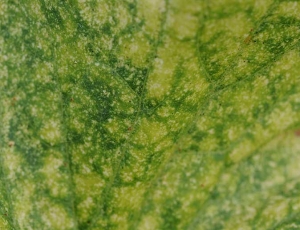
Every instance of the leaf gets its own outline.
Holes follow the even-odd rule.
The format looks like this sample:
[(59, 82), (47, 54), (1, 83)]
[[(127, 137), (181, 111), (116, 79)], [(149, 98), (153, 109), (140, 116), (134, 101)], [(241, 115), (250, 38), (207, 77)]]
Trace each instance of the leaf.
[(300, 8), (299, 1), (252, 1), (222, 0), (212, 1), (180, 0), (70, 1), (35, 0), (22, 3), (10, 0), (0, 2), (0, 59), (0, 167), (0, 229), (251, 229), (290, 229), (299, 227), (299, 135), (297, 130), (300, 126), (300, 68), (299, 64)]

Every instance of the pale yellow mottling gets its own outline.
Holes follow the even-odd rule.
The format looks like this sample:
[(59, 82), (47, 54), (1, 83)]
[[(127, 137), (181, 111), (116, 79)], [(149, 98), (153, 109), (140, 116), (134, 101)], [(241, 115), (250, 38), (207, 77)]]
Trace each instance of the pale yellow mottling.
[(167, 105), (162, 107), (161, 107), (157, 110), (157, 114), (162, 117), (168, 117), (172, 115), (175, 111), (175, 108)]
[(298, 197), (296, 198), (295, 198), (292, 204), (292, 210), (295, 212), (299, 212), (300, 210), (300, 198)]
[[(130, 151), (130, 153), (138, 162), (142, 162), (145, 161), (145, 156), (143, 152), (144, 151), (142, 151), (139, 149), (131, 147), (129, 151)], [(130, 173), (131, 169), (130, 168), (128, 173)], [(137, 168), (139, 167), (137, 166), (136, 166)], [(132, 180), (132, 178), (129, 179)]]
[(128, 213), (126, 212), (121, 215), (115, 214), (111, 215), (110, 220), (113, 223), (117, 223), (120, 227), (121, 225), (123, 229), (128, 229), (128, 223), (127, 219), (128, 217)]
[(143, 1), (139, 1), (137, 2), (138, 12), (139, 17), (145, 19), (145, 31), (151, 35), (151, 36), (155, 36), (157, 37), (160, 30), (160, 26), (162, 18), (162, 13), (166, 10), (165, 7), (165, 1), (157, 0), (145, 0)]
[(67, 186), (61, 186), (60, 180), (61, 181), (68, 178), (63, 178), (63, 174), (61, 173), (59, 168), (63, 166), (63, 162), (62, 160), (58, 158), (60, 154), (56, 152), (53, 149), (53, 151), (46, 152), (48, 156), (44, 158), (44, 161), (43, 166), (40, 170), (43, 174), (46, 179), (44, 181), (47, 185), (47, 186), (50, 190), (51, 194), (54, 196), (63, 196), (67, 194), (68, 188)]
[(46, 18), (41, 9), (41, 7), (38, 1), (33, 0), (27, 3), (30, 4), (30, 16), (35, 18), (35, 20), (44, 21), (45, 21)]
[(280, 107), (273, 110), (268, 119), (267, 123), (270, 125), (270, 129), (274, 131), (278, 130), (282, 130), (292, 124), (293, 124), (294, 121), (298, 120), (299, 115), (294, 111), (290, 103), (290, 102), (291, 101), (282, 103)]
[(170, 6), (171, 10), (183, 12), (188, 13), (192, 15), (197, 15), (197, 12), (198, 14), (200, 10), (203, 10), (203, 3), (198, 1), (199, 0), (188, 0), (184, 1), (180, 0), (173, 0), (170, 2)]
[(92, 26), (97, 29), (106, 22), (111, 15), (111, 12), (109, 4), (107, 1), (99, 1), (95, 2), (96, 4), (92, 6), (88, 0), (79, 0), (78, 2), (78, 6), (80, 10), (80, 13), (85, 20)]
[(122, 4), (122, 2), (118, 2), (116, 6), (115, 7), (115, 12), (116, 16), (118, 19), (118, 24), (116, 26), (116, 30), (120, 30), (119, 31), (123, 29), (133, 21), (132, 16), (128, 10), (126, 9), (126, 5)]
[[(115, 199), (114, 200), (116, 207), (120, 209), (121, 210), (126, 210), (129, 206), (131, 210), (137, 209), (140, 207), (143, 200), (143, 195), (146, 190), (146, 185), (138, 183), (134, 186), (130, 187), (124, 187), (116, 188), (115, 191), (114, 195)], [(121, 222), (123, 221), (122, 217), (124, 214), (123, 212), (122, 215), (120, 215), (116, 214), (113, 219), (116, 219), (113, 221)]]
[(227, 131), (227, 133), (228, 139), (232, 141), (233, 140), (238, 138), (241, 134), (243, 130), (242, 128), (235, 126), (231, 126)]
[(214, 135), (209, 135), (209, 136), (204, 138), (201, 142), (201, 144), (200, 148), (205, 151), (212, 151), (218, 147), (219, 145), (218, 139), (213, 136)]
[(62, 141), (61, 140), (62, 136), (61, 137), (60, 124), (55, 120), (49, 120), (44, 124), (42, 129), (41, 129), (39, 133), (40, 133), (41, 138), (46, 141), (50, 144), (53, 145), (57, 144)]
[(43, 211), (41, 217), (42, 215), (42, 219), (45, 224), (49, 229), (58, 230), (62, 228), (62, 225), (64, 229), (72, 229), (74, 226), (74, 222), (72, 218), (71, 218), (63, 207), (49, 201), (45, 200), (40, 202), (39, 203), (40, 207)]
[(3, 230), (10, 230), (10, 228), (7, 220), (5, 219), (1, 216), (0, 219), (0, 229)]
[(165, 41), (165, 46), (158, 49), (158, 53), (157, 58), (154, 59), (154, 65), (153, 70), (150, 74), (148, 78), (147, 89), (148, 97), (157, 99), (161, 100), (163, 97), (168, 95), (171, 88), (174, 77), (175, 70), (179, 65), (181, 61), (186, 60), (190, 58), (194, 55), (195, 50), (193, 44), (179, 41), (176, 39), (171, 37), (167, 37)]
[[(250, 31), (252, 26), (251, 23), (245, 14), (241, 13), (234, 15), (232, 15), (228, 18), (224, 18), (220, 20), (213, 19), (206, 22), (205, 32), (201, 37), (205, 43), (211, 40), (213, 36), (215, 36), (221, 29), (221, 31), (225, 31), (229, 35), (236, 37), (246, 37)], [(223, 42), (227, 43), (225, 47), (227, 47), (233, 51), (231, 52), (235, 52), (238, 50), (236, 50), (239, 46), (238, 42), (232, 42), (232, 40), (227, 38), (229, 36), (225, 36), (220, 38)]]
[(74, 176), (77, 189), (78, 193), (81, 195), (85, 195), (86, 193), (86, 191), (90, 191), (90, 195), (97, 195), (99, 190), (104, 186), (104, 180), (99, 174), (91, 172), (91, 173), (83, 175), (77, 174)]
[(136, 185), (132, 187), (125, 187), (115, 188), (114, 193), (114, 204), (115, 210), (121, 210), (119, 211), (114, 213), (110, 216), (110, 222), (119, 226), (122, 226), (122, 229), (127, 229), (128, 225), (128, 214), (130, 214), (124, 210), (126, 210), (130, 207), (131, 210), (137, 211), (139, 207), (140, 207), (143, 200), (143, 195), (145, 191), (145, 186), (140, 183), (136, 183)]
[(129, 58), (135, 66), (140, 67), (145, 66), (148, 62), (147, 57), (148, 57), (151, 51), (151, 47), (149, 42), (146, 37), (142, 32), (132, 34), (129, 38), (126, 37), (120, 38), (119, 43), (121, 43), (120, 46), (120, 53), (118, 54), (119, 58), (123, 57), (124, 59), (125, 60)]
[(272, 180), (267, 180), (262, 182), (261, 185), (262, 189), (265, 190), (269, 189), (278, 184), (280, 184), (284, 183), (286, 178), (285, 179), (285, 175), (283, 175), (281, 171), (277, 171), (276, 173), (273, 173), (272, 178)]
[(168, 31), (171, 33), (179, 39), (183, 39), (194, 38), (196, 35), (195, 31), (197, 30), (199, 21), (197, 15), (193, 15), (189, 12), (185, 13), (186, 12), (179, 11), (182, 13), (176, 12), (170, 12), (170, 13), (169, 17), (173, 19), (168, 21), (169, 25), (172, 29), (172, 31)]
[[(172, 119), (168, 120), (167, 123), (170, 129), (170, 131), (175, 131), (175, 132), (179, 130), (180, 128), (184, 127), (186, 123), (184, 122), (188, 121), (189, 118), (191, 118), (191, 114), (187, 111), (183, 109), (179, 110), (178, 108), (177, 111), (172, 115)], [(178, 122), (179, 121), (181, 122)]]
[(94, 201), (95, 202), (92, 197), (88, 196), (89, 197), (86, 197), (83, 201), (78, 204), (78, 206), (77, 206), (80, 211), (80, 218), (83, 219), (88, 219), (90, 215), (90, 214), (89, 210), (90, 211), (92, 207), (95, 207)]
[[(105, 183), (104, 179), (98, 174), (96, 173), (91, 172), (83, 175), (79, 174), (75, 174), (74, 177), (77, 195), (78, 197), (85, 198), (79, 202), (77, 207), (79, 211), (79, 217), (81, 220), (85, 220), (89, 218), (91, 213), (93, 212), (96, 207), (97, 203), (96, 200), (99, 199), (99, 191), (101, 191), (102, 190)], [(87, 191), (89, 191), (88, 195)]]
[[(288, 166), (288, 170), (285, 172), (287, 177), (290, 178), (300, 178), (299, 161), (300, 163), (300, 154), (294, 154), (292, 159), (290, 159)], [(295, 151), (295, 153), (299, 153), (300, 151), (300, 138), (298, 137), (295, 138), (294, 135), (295, 135), (294, 132), (292, 132), (287, 136), (286, 141), (288, 143), (284, 144), (288, 147), (285, 148), (285, 151)]]
[[(156, 145), (154, 149), (156, 151), (160, 151), (164, 150), (168, 148), (174, 144), (173, 142), (173, 138), (169, 136), (165, 138)], [(166, 151), (165, 155), (168, 156), (168, 155), (172, 153), (170, 153), (168, 154)]]
[(237, 217), (238, 218), (230, 218), (226, 223), (225, 221), (225, 225), (223, 229), (226, 230), (230, 230), (234, 229), (241, 230), (251, 230), (253, 229), (252, 226), (245, 222), (245, 219)]
[[(36, 44), (35, 42), (36, 47), (42, 50), (45, 54), (46, 55), (51, 55), (52, 50), (51, 49), (49, 46), (47, 38), (51, 37), (50, 36), (50, 31), (43, 27), (39, 29), (39, 36), (36, 36)], [(38, 68), (36, 69), (39, 71), (42, 69)], [(39, 64), (43, 65), (42, 63)]]
[(23, 163), (23, 159), (22, 159), (21, 155), (15, 153), (13, 149), (12, 148), (14, 147), (10, 147), (3, 150), (3, 152), (6, 154), (3, 154), (5, 167), (8, 169), (8, 173), (7, 177), (11, 180), (15, 180), (16, 178), (16, 173), (20, 172), (22, 170), (21, 167)]
[(21, 22), (16, 21), (15, 23), (14, 21), (14, 26), (13, 24), (10, 28), (9, 26), (9, 31), (12, 36), (17, 36), (15, 37), (22, 36), (22, 28), (25, 27), (23, 23)]
[(144, 144), (147, 145), (151, 144), (160, 140), (168, 134), (166, 126), (162, 123), (154, 121), (152, 121), (149, 119), (144, 118), (141, 120), (141, 124), (140, 128), (136, 134), (137, 139), (138, 139), (140, 144)]
[(128, 92), (124, 93), (121, 95), (121, 100), (125, 102), (129, 102), (135, 99), (135, 95), (132, 93), (129, 92), (127, 93)]
[(266, 222), (265, 223), (271, 222), (272, 224), (273, 220), (279, 220), (286, 216), (289, 210), (289, 202), (287, 202), (287, 199), (282, 199), (279, 195), (276, 200), (276, 197), (273, 197), (273, 202), (269, 204), (267, 208), (263, 210), (260, 219), (262, 219)]
[(6, 1), (0, 1), (0, 16), (3, 17), (6, 15), (7, 15), (7, 7), (9, 5), (4, 2)]
[(85, 128), (84, 123), (79, 120), (78, 117), (74, 117), (73, 119), (70, 119), (70, 126), (75, 130), (79, 132), (82, 132)]
[(267, 129), (262, 125), (258, 123), (257, 123), (254, 125), (253, 134), (256, 138), (256, 139), (260, 140), (264, 140), (265, 139), (271, 135), (270, 130)]
[(113, 171), (112, 167), (104, 164), (102, 165), (103, 175), (107, 177), (108, 177), (112, 175), (113, 175)]
[(296, 50), (291, 50), (283, 55), (283, 57), (278, 61), (277, 61), (271, 69), (270, 74), (271, 77), (274, 77), (282, 73), (283, 72), (284, 73), (286, 77), (283, 79), (285, 80), (290, 84), (296, 83), (298, 81), (299, 83), (299, 77), (298, 73), (299, 69), (297, 68), (300, 60), (300, 56), (298, 51)]
[(139, 226), (136, 228), (139, 230), (154, 230), (158, 229), (159, 224), (158, 221), (158, 217), (151, 213), (146, 215), (145, 215), (140, 222)]
[(208, 117), (204, 116), (200, 116), (196, 123), (197, 129), (202, 130), (207, 130), (210, 124), (210, 120), (206, 118)]
[(23, 181), (18, 183), (20, 189), (21, 188), (19, 191), (13, 190), (11, 196), (12, 194), (16, 198), (13, 202), (14, 211), (15, 217), (21, 229), (27, 229), (29, 216), (32, 210), (33, 210), (32, 201), (32, 196), (35, 192), (36, 185), (35, 182), (29, 180), (25, 180)]
[(234, 162), (238, 162), (250, 153), (255, 149), (256, 145), (253, 144), (253, 142), (247, 139), (238, 144), (236, 146), (229, 155), (231, 160)]
[(170, 90), (172, 81), (173, 81), (172, 76), (173, 72), (175, 68), (175, 63), (171, 61), (164, 61), (161, 59), (157, 59), (156, 58), (155, 63), (154, 71), (150, 74), (148, 82), (147, 87), (148, 96), (151, 98), (162, 99), (164, 95), (168, 94), (169, 90)]
[(273, 14), (284, 15), (289, 15), (287, 16), (291, 17), (295, 18), (299, 20), (300, 18), (300, 5), (298, 1), (285, 1), (280, 3), (278, 8), (277, 8), (275, 13)]
[(254, 5), (253, 12), (254, 18), (258, 18), (257, 19), (264, 16), (270, 8), (271, 5), (275, 3), (274, 2), (273, 0), (256, 0), (258, 1), (254, 1)]

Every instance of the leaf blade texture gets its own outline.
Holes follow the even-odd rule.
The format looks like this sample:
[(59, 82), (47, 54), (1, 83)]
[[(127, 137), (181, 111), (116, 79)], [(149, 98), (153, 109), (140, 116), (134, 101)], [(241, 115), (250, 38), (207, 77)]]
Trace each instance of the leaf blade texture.
[(201, 1), (193, 0), (93, 1), (55, 1), (35, 0), (21, 4), (16, 1), (5, 0), (0, 3), (0, 59), (0, 155), (1, 178), (0, 183), (0, 228), (7, 229), (259, 229), (287, 229), (299, 227), (299, 158), (300, 96), (300, 68), (299, 63), (300, 1), (241, 1), (235, 0)]

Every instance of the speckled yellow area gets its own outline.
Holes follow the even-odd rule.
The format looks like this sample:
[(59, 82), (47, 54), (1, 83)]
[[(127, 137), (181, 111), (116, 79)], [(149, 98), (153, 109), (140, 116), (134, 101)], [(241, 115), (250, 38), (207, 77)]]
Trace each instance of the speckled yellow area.
[(0, 2), (0, 229), (9, 230), (62, 230), (120, 230), (271, 229), (300, 229), (299, 171), (300, 83), (300, 3), (296, 0), (203, 0), (81, 0), (63, 1), (35, 0), (23, 2), (5, 0)]

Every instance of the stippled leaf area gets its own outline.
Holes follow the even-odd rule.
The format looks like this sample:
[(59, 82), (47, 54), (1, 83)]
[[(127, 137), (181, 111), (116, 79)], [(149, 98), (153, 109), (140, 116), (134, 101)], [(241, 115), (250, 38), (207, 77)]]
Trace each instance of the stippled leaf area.
[(215, 1), (179, 0), (116, 0), (110, 1), (84, 0), (56, 1), (36, 0), (23, 2), (5, 0), (0, 3), (0, 167), (0, 228), (7, 229), (165, 229), (287, 229), (299, 227), (299, 199), (297, 193), (299, 186), (299, 133), (297, 129), (300, 125), (300, 49), (299, 45), (300, 25), (300, 1), (261, 0), (255, 1), (219, 0)]

